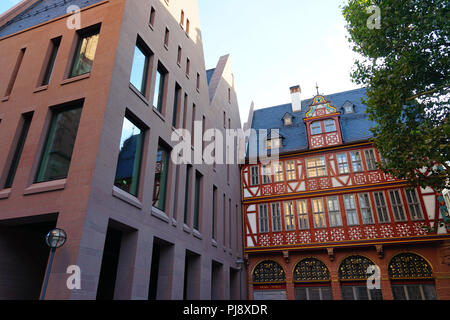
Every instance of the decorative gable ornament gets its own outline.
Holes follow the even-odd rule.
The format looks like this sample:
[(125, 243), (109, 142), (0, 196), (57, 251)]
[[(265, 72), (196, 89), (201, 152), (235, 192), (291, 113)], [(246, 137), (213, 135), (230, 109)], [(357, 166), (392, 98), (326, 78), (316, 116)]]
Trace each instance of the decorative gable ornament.
[(323, 116), (330, 114), (332, 114), (337, 113), (337, 109), (333, 106), (331, 104), (325, 97), (321, 95), (316, 95), (318, 96), (315, 96), (312, 103), (309, 107), (309, 111), (306, 114), (305, 118), (309, 118)]

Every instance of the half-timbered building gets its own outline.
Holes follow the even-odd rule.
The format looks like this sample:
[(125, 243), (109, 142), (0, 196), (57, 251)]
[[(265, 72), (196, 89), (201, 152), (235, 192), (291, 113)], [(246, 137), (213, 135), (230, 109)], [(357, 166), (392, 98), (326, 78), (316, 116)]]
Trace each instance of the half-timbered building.
[[(270, 150), (279, 147), (279, 160), (265, 161), (261, 159), (255, 162), (254, 154), (248, 153), (246, 164), (241, 166), (244, 241), (250, 299), (351, 300), (376, 299), (450, 299), (450, 230), (437, 226), (442, 219), (436, 194), (432, 189), (410, 188), (406, 181), (397, 180), (378, 169), (377, 163), (384, 161), (371, 142), (371, 127), (375, 125), (366, 115), (366, 106), (361, 102), (365, 95), (365, 88), (325, 96), (320, 94), (308, 100), (302, 100), (300, 86), (291, 88), (292, 103), (251, 111), (247, 128), (255, 129), (259, 134), (250, 137), (249, 144), (264, 141), (264, 148)], [(260, 138), (262, 128), (268, 130), (265, 140)]]

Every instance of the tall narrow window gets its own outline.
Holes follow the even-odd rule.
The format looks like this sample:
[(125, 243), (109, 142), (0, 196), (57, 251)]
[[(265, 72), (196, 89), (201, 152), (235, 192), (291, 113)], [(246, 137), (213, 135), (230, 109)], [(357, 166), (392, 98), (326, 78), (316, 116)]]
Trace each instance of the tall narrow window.
[(325, 213), (322, 199), (312, 199), (312, 207), (313, 211), (314, 227), (317, 228), (326, 228), (326, 226)]
[(228, 88), (228, 103), (231, 103), (231, 88)]
[(416, 190), (414, 189), (405, 189), (406, 197), (412, 220), (416, 221), (419, 220), (424, 220), (423, 215), (417, 194)]
[(181, 87), (176, 82), (175, 87), (174, 98), (174, 102), (172, 118), (172, 126), (175, 128), (177, 128), (178, 116), (181, 104)]
[(281, 208), (280, 203), (273, 203), (271, 204), (272, 224), (272, 231), (275, 232), (281, 232), (282, 230), (281, 212)]
[(186, 34), (189, 35), (190, 29), (190, 22), (188, 18), (186, 21)]
[(295, 230), (295, 220), (294, 205), (292, 201), (287, 201), (289, 202), (284, 202), (284, 211), (285, 227), (286, 231), (290, 231)]
[(190, 60), (188, 57), (186, 60), (186, 76), (188, 76), (189, 78), (190, 72)]
[(19, 53), (16, 63), (14, 68), (6, 91), (5, 94), (6, 97), (10, 95), (14, 86), (17, 76), (25, 54), (26, 48), (22, 48)]
[(13, 183), (16, 172), (21, 156), (26, 139), (31, 123), (32, 118), (32, 114), (30, 113), (22, 115), (22, 127), (18, 141), (15, 149), (14, 154), (7, 177), (4, 188), (11, 188)]
[(369, 195), (366, 193), (362, 194), (359, 194), (359, 201), (363, 223), (364, 224), (372, 224), (374, 223), (370, 202)]
[(274, 166), (275, 170), (274, 169), (275, 175), (274, 173), (275, 182), (283, 182), (284, 180), (284, 175), (283, 162), (279, 161), (280, 162), (274, 162)]
[(188, 103), (188, 96), (186, 92), (184, 95), (184, 99), (183, 116), (183, 122), (182, 127), (183, 129), (187, 129), (187, 121)]
[(351, 226), (359, 225), (359, 221), (356, 208), (355, 196), (353, 195), (344, 195), (344, 201), (348, 225)]
[(166, 198), (167, 190), (168, 174), (169, 166), (170, 154), (170, 150), (166, 147), (160, 144), (158, 147), (156, 163), (155, 169), (154, 188), (153, 197), (153, 201), (152, 205), (162, 211), (165, 211)]
[(195, 181), (194, 210), (193, 228), (196, 230), (199, 230), (200, 224), (200, 216), (201, 194), (202, 178), (203, 176), (199, 173), (201, 172), (196, 171)]
[(321, 156), (323, 157), (319, 157), (307, 159), (307, 168), (308, 176), (309, 178), (322, 177), (327, 175), (325, 159), (325, 157)]
[(181, 46), (178, 46), (177, 61), (177, 63), (180, 67), (181, 63), (182, 55), (182, 50)]
[(197, 91), (200, 90), (200, 75), (198, 72), (197, 74), (196, 87)]
[(263, 184), (268, 184), (272, 183), (272, 175), (271, 164), (266, 164), (268, 165), (262, 165), (262, 174)]
[(70, 74), (70, 77), (74, 77), (82, 75), (91, 72), (98, 44), (99, 38), (99, 26), (94, 28), (89, 28), (89, 31), (82, 31), (78, 33), (79, 38)]
[(343, 154), (339, 154), (337, 155), (338, 165), (339, 174), (346, 174), (350, 172), (347, 159), (347, 156), (344, 152)]
[(337, 131), (335, 121), (331, 119), (328, 119), (324, 121), (325, 131), (326, 133), (335, 132)]
[(374, 192), (374, 196), (377, 213), (379, 222), (381, 223), (385, 223), (390, 222), (390, 220), (384, 195), (384, 193), (382, 192)]
[(65, 179), (68, 173), (78, 129), (82, 107), (78, 103), (77, 105), (69, 109), (63, 108), (55, 109), (53, 112), (51, 121), (36, 177), (35, 182), (38, 183), (52, 180)]
[(130, 79), (130, 83), (137, 89), (145, 96), (146, 94), (147, 81), (148, 75), (148, 71), (150, 56), (143, 48), (141, 45), (137, 44), (135, 47), (134, 55), (131, 73)]
[(196, 112), (196, 106), (194, 102), (192, 109), (192, 113), (191, 130), (191, 143), (193, 147), (195, 140), (195, 130)]
[(393, 212), (395, 221), (407, 221), (401, 198), (400, 190), (391, 190), (393, 191), (389, 191), (392, 207)]
[(359, 172), (363, 171), (361, 156), (361, 155), (359, 151), (352, 151), (354, 152), (350, 152), (351, 156), (351, 160), (352, 164), (353, 172)]
[(183, 28), (184, 24), (184, 19), (185, 21), (184, 16), (184, 12), (182, 9), (181, 11), (180, 24)]
[(212, 218), (212, 239), (216, 240), (216, 229), (217, 211), (217, 195), (218, 191), (216, 186), (213, 186), (213, 191)]
[(287, 180), (289, 181), (296, 180), (296, 173), (295, 160), (288, 160), (290, 161), (286, 161), (286, 170)]
[(165, 29), (164, 45), (167, 49), (169, 45), (170, 36), (170, 32), (168, 28)]
[(321, 134), (322, 132), (321, 126), (321, 122), (320, 121), (316, 121), (311, 124), (311, 134), (314, 135)]
[(367, 170), (377, 170), (375, 154), (373, 149), (368, 149), (370, 150), (365, 150), (364, 152), (367, 168)]
[(159, 62), (156, 74), (155, 89), (154, 97), (153, 101), (153, 105), (161, 114), (163, 111), (163, 106), (165, 97), (166, 89), (166, 83), (167, 71)]
[(329, 217), (330, 227), (335, 227), (342, 226), (342, 220), (339, 203), (339, 199), (336, 195), (332, 197), (327, 197), (328, 213)]
[(56, 59), (60, 44), (61, 40), (61, 36), (57, 38), (51, 40), (51, 42), (50, 47), (51, 45), (50, 52), (50, 57), (49, 55), (48, 60), (46, 63), (46, 67), (44, 75), (42, 81), (41, 85), (43, 86), (48, 85), (51, 77)]
[(297, 203), (298, 217), (299, 229), (301, 230), (305, 230), (310, 228), (309, 225), (308, 213), (307, 204), (307, 200), (298, 200)]
[(268, 205), (266, 204), (260, 204), (259, 207), (259, 232), (262, 233), (268, 233), (269, 231), (269, 224), (268, 209)]
[(253, 186), (259, 185), (259, 167), (257, 166), (253, 166), (251, 167), (250, 168), (250, 174), (251, 178), (250, 185)]
[(144, 130), (134, 123), (126, 117), (124, 119), (120, 144), (120, 148), (116, 172), (114, 185), (119, 188), (135, 196), (138, 196), (138, 189), (141, 163), (144, 139)]
[(191, 175), (192, 165), (187, 164), (186, 167), (186, 177), (185, 182), (186, 180), (185, 187), (185, 196), (184, 215), (184, 224), (187, 225), (188, 225), (189, 221), (189, 205), (190, 201), (189, 200), (190, 180)]
[(151, 7), (151, 9), (149, 23), (151, 27), (154, 27), (155, 22), (156, 12), (154, 8), (155, 7)]

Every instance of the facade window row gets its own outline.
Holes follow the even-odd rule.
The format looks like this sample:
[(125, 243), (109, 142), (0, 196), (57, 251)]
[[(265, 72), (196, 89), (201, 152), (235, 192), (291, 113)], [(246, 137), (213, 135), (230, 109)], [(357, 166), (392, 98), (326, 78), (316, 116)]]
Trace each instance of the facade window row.
[(331, 227), (344, 227), (344, 222), (343, 215), (346, 219), (346, 226), (353, 226), (376, 224), (375, 215), (378, 223), (390, 223), (391, 220), (387, 203), (389, 198), (391, 205), (394, 222), (419, 221), (424, 219), (423, 211), (417, 193), (416, 189), (396, 189), (386, 191), (388, 197), (387, 199), (383, 191), (368, 193), (348, 194), (309, 199), (303, 199), (280, 202), (259, 204), (258, 209), (259, 233), (278, 232), (300, 230), (306, 230), (312, 227), (317, 229)]

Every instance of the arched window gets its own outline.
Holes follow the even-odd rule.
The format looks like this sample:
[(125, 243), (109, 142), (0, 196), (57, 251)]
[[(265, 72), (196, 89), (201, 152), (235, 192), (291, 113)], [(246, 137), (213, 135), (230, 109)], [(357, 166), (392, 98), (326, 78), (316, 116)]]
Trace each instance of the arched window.
[(315, 135), (320, 134), (322, 133), (321, 124), (321, 122), (320, 121), (316, 121), (311, 124), (311, 135)]
[(325, 128), (325, 132), (328, 133), (337, 131), (336, 130), (336, 125), (334, 120), (330, 119), (324, 121)]
[(295, 267), (293, 276), (295, 284), (295, 296), (296, 300), (333, 300), (330, 279), (330, 274), (326, 265), (320, 260), (313, 258), (307, 258), (300, 261)]
[(267, 260), (258, 264), (255, 268), (253, 272), (253, 282), (258, 284), (271, 283), (281, 283), (285, 282), (285, 273), (283, 269), (276, 261)]
[(371, 260), (363, 256), (355, 255), (348, 257), (341, 262), (338, 271), (341, 282), (341, 289), (343, 300), (382, 300), (382, 296), (381, 289), (373, 289), (369, 290), (367, 286), (367, 280), (370, 275), (367, 271), (369, 267), (375, 265)]
[(434, 281), (432, 277), (432, 269), (429, 263), (419, 255), (411, 253), (400, 253), (392, 258), (388, 266), (388, 271), (391, 283), (394, 299), (399, 300), (436, 300), (436, 293)]

